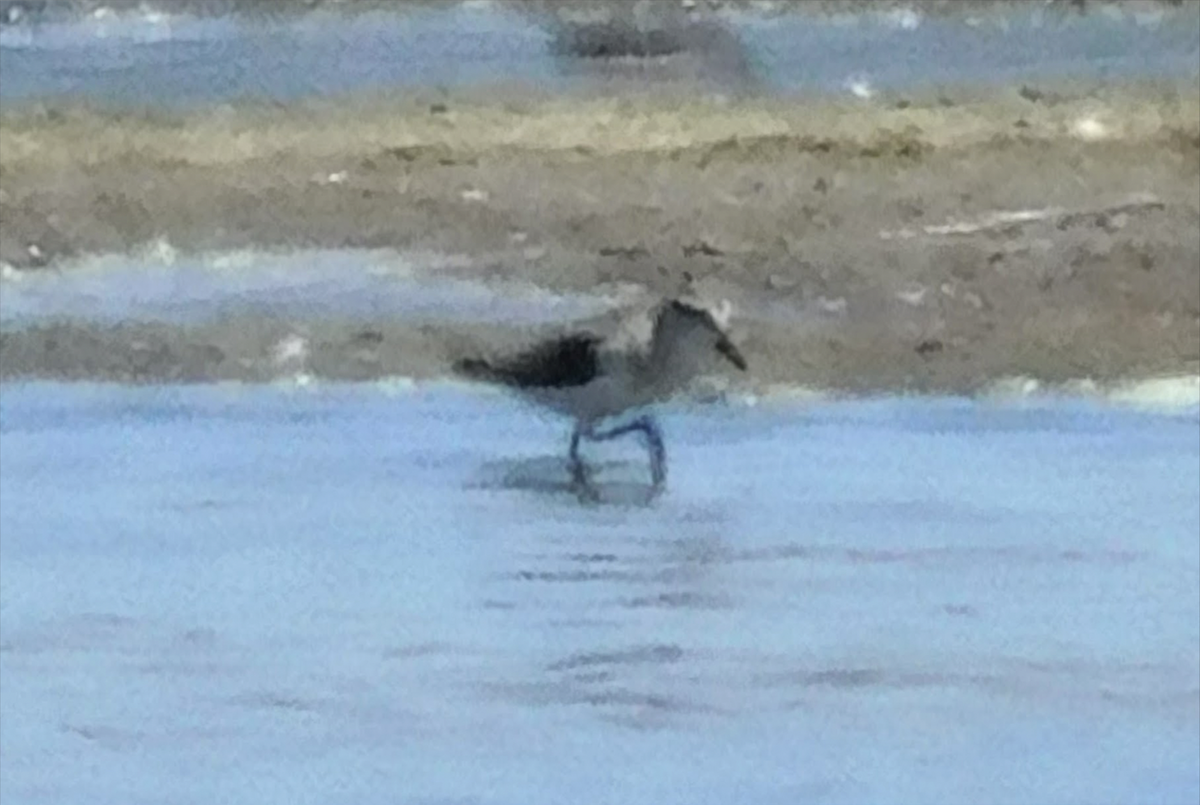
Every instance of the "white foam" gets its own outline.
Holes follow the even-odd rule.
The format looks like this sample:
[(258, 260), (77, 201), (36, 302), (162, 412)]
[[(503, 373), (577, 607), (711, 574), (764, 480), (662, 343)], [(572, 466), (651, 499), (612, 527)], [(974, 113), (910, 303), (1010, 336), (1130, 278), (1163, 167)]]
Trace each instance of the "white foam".
[(844, 83), (845, 88), (853, 95), (860, 99), (867, 100), (871, 98), (876, 94), (869, 77), (861, 74), (848, 77)]
[(998, 379), (985, 389), (979, 398), (998, 402), (1015, 403), (1065, 397), (1087, 399), (1150, 412), (1177, 413), (1200, 407), (1200, 375), (1174, 375), (1103, 383), (1088, 379), (1079, 379), (1049, 386), (1029, 377), (1013, 377)]
[(272, 351), (272, 358), (277, 365), (300, 364), (307, 360), (309, 353), (308, 341), (303, 337), (293, 333), (276, 344)]
[(750, 392), (730, 398), (748, 407), (756, 407), (763, 404), (804, 405), (815, 404), (832, 400), (836, 395), (830, 392), (813, 387), (800, 385), (774, 384), (765, 387), (756, 392)]
[(1086, 115), (1074, 121), (1071, 127), (1072, 134), (1078, 138), (1090, 142), (1098, 141), (1110, 137), (1112, 133), (1112, 128), (1103, 122), (1095, 115)]
[(1158, 410), (1177, 410), (1194, 408), (1200, 406), (1200, 376), (1177, 376), (1150, 379), (1122, 384), (1112, 389), (1108, 396), (1113, 402), (1143, 409)]
[(899, 8), (885, 12), (882, 16), (883, 22), (889, 27), (901, 30), (915, 30), (921, 25), (922, 19), (921, 14), (914, 9), (910, 8)]

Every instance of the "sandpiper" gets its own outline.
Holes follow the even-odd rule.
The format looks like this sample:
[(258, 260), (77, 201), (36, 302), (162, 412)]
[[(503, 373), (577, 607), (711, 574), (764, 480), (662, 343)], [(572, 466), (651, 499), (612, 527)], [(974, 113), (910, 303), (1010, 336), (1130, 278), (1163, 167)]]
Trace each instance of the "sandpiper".
[(666, 455), (661, 432), (653, 416), (646, 411), (629, 422), (598, 431), (599, 424), (674, 396), (710, 367), (714, 357), (723, 357), (744, 372), (748, 364), (726, 332), (730, 308), (728, 301), (715, 311), (678, 299), (668, 299), (656, 308), (649, 342), (626, 348), (589, 331), (580, 331), (545, 340), (520, 353), (491, 360), (473, 357), (456, 362), (454, 371), (466, 377), (500, 384), (532, 401), (576, 420), (569, 447), (569, 464), (572, 480), (580, 491), (589, 491), (587, 470), (579, 454), (581, 440), (604, 441), (637, 431), (645, 435), (650, 457), (652, 479), (655, 490), (660, 490), (666, 479)]

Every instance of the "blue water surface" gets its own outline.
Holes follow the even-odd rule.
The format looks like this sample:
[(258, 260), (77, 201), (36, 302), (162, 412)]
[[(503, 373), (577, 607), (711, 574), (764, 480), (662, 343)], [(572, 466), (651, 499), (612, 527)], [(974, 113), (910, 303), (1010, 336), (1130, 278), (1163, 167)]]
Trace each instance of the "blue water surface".
[(661, 413), (671, 460), (667, 492), (646, 503), (644, 458), (634, 440), (593, 449), (603, 502), (585, 506), (563, 486), (566, 423), (543, 418), (506, 397), (469, 394), (449, 386), (137, 387), (6, 383), (0, 395), (0, 770), (6, 802), (535, 803), (1188, 802), (1200, 795), (1200, 414), (1150, 415), (1066, 400), (1015, 407), (955, 400), (900, 400), (667, 409)]

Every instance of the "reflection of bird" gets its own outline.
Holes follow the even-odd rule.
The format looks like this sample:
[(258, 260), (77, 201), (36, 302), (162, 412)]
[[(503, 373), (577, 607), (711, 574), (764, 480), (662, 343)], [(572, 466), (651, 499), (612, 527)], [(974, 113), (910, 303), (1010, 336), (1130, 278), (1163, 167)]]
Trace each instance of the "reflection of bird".
[(667, 300), (657, 309), (649, 342), (634, 348), (619, 348), (594, 333), (579, 332), (543, 341), (524, 352), (492, 361), (476, 358), (457, 361), (454, 369), (463, 376), (507, 386), (522, 396), (576, 420), (568, 454), (573, 482), (586, 491), (586, 470), (578, 453), (581, 440), (601, 441), (638, 431), (648, 440), (654, 486), (659, 489), (665, 480), (666, 458), (661, 433), (653, 417), (645, 413), (629, 423), (598, 432), (597, 423), (671, 397), (704, 372), (715, 356), (722, 356), (744, 372), (747, 363), (726, 333), (729, 303), (715, 313), (679, 300)]

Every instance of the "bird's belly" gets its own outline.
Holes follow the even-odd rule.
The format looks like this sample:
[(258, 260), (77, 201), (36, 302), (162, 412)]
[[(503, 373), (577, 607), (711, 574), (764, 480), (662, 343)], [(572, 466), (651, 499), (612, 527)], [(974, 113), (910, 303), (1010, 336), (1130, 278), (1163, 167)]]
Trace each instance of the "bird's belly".
[(530, 393), (530, 397), (540, 404), (557, 411), (580, 419), (593, 421), (615, 416), (634, 408), (640, 407), (652, 401), (648, 394), (621, 379), (610, 377), (603, 377), (581, 386), (563, 388), (541, 389)]

